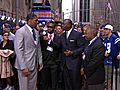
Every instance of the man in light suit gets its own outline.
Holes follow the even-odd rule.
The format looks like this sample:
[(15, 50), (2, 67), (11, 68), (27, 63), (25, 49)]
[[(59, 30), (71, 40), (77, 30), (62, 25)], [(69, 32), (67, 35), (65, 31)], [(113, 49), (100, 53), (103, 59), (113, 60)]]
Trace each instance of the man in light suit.
[(38, 19), (36, 15), (34, 14), (28, 14), (26, 20), (27, 18), (27, 24), (25, 25), (16, 32), (14, 44), (15, 46), (16, 59), (15, 64), (16, 69), (17, 67), (18, 72), (19, 84), (20, 90), (36, 90), (37, 74), (37, 66), (39, 69), (39, 71), (42, 67), (42, 55), (41, 51), (40, 42), (38, 38), (39, 36), (38, 31), (35, 29), (34, 29), (37, 25), (37, 21)]

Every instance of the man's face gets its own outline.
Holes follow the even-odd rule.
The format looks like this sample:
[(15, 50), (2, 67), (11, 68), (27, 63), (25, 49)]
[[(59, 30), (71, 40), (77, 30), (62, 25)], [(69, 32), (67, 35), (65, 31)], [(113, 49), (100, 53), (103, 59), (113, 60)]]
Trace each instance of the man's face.
[(82, 29), (80, 28), (81, 27), (77, 28), (77, 31), (81, 33), (82, 33)]
[(43, 31), (43, 25), (41, 25), (37, 24), (37, 29), (41, 31), (42, 29)]
[(108, 36), (111, 32), (112, 31), (108, 29), (104, 29), (105, 35)]
[(63, 23), (63, 30), (68, 31), (71, 29), (71, 25), (69, 21), (67, 20), (66, 19)]
[(57, 26), (56, 28), (56, 32), (59, 34), (63, 32), (63, 30), (61, 26)]
[(52, 23), (48, 23), (47, 25), (47, 29), (48, 33), (53, 33), (54, 31), (54, 24)]
[(10, 28), (9, 27), (5, 27), (2, 29), (6, 32), (10, 32)]
[(37, 28), (38, 19), (39, 18), (35, 17), (34, 18), (29, 20), (31, 25), (31, 27), (35, 28), (36, 26)]
[(100, 28), (100, 24), (98, 22), (96, 25), (96, 29), (99, 29)]
[(83, 28), (84, 30), (85, 39), (87, 40), (91, 40), (93, 36), (92, 30), (91, 30), (87, 28)]
[(100, 29), (100, 34), (101, 36), (105, 36), (105, 31), (102, 27), (102, 29)]

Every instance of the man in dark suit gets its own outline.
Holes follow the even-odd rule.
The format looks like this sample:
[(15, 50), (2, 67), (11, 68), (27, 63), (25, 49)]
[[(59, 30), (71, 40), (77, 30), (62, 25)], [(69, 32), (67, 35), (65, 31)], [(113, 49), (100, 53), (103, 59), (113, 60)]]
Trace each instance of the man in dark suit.
[(85, 57), (85, 59), (83, 61), (83, 68), (81, 69), (82, 75), (84, 71), (85, 79), (86, 77), (87, 87), (88, 89), (86, 90), (104, 90), (104, 83), (105, 77), (104, 62), (104, 58), (105, 50), (102, 40), (98, 37), (97, 36), (97, 30), (95, 29), (94, 28), (92, 25), (86, 25), (84, 28), (85, 33), (85, 37), (89, 42), (90, 40), (90, 42), (87, 47), (86, 47), (84, 51)]
[(52, 43), (56, 42), (57, 39), (58, 41), (58, 36), (54, 33), (54, 29), (55, 27), (54, 22), (48, 22), (47, 25), (47, 31), (46, 35), (44, 35), (40, 37), (41, 43), (41, 47), (43, 58), (43, 64), (44, 66), (41, 72), (41, 87), (39, 87), (43, 89), (41, 90), (58, 90), (56, 89), (57, 87), (57, 79), (58, 73), (57, 69), (58, 71), (59, 57), (59, 51), (57, 47), (53, 45), (55, 44)]
[(63, 72), (64, 80), (65, 90), (81, 90), (80, 87), (81, 89), (80, 84), (80, 69), (82, 58), (82, 54), (84, 47), (84, 39), (82, 38), (82, 34), (76, 31), (72, 28), (72, 21), (69, 19), (65, 19), (63, 24), (63, 28), (65, 31), (61, 36), (59, 46), (60, 44), (60, 46), (62, 50), (62, 58)]

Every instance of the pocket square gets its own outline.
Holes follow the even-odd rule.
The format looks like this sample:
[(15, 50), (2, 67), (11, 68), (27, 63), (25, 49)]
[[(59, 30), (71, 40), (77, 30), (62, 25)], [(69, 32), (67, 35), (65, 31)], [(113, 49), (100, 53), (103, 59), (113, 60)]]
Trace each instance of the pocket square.
[(70, 42), (74, 42), (76, 40), (70, 40)]

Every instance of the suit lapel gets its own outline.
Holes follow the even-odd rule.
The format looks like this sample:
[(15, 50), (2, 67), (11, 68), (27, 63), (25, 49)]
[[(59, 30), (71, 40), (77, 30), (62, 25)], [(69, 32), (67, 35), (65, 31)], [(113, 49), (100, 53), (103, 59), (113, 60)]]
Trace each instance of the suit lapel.
[(71, 37), (74, 31), (73, 32), (73, 28), (69, 35), (67, 39), (69, 40)]
[(25, 31), (26, 29), (27, 35), (28, 33), (31, 39), (34, 44), (35, 45), (36, 45), (34, 41), (34, 39), (30, 31), (27, 27), (26, 25), (25, 27)]

